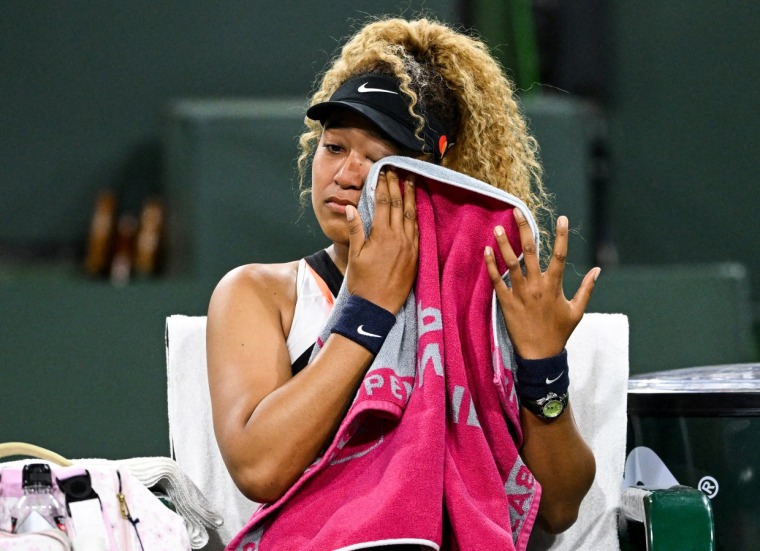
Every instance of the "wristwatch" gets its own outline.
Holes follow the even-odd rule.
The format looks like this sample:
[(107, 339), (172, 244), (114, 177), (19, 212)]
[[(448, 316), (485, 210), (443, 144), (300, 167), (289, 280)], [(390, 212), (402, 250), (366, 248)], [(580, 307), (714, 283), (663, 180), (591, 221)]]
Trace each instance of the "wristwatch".
[(560, 395), (553, 392), (548, 392), (544, 397), (537, 399), (521, 399), (521, 404), (527, 408), (531, 412), (544, 419), (555, 419), (560, 416), (567, 406), (568, 400), (568, 392)]

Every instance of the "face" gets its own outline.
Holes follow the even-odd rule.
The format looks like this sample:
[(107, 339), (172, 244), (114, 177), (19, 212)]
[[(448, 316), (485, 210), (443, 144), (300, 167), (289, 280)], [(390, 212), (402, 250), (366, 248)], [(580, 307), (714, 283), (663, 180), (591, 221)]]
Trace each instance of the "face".
[(362, 116), (349, 112), (341, 112), (327, 121), (313, 160), (312, 169), (312, 203), (318, 221), (325, 235), (335, 243), (348, 244), (348, 236), (345, 211), (347, 205), (357, 206), (365, 179), (373, 163), (387, 156), (403, 154), (402, 150), (392, 142), (383, 138), (375, 126)]

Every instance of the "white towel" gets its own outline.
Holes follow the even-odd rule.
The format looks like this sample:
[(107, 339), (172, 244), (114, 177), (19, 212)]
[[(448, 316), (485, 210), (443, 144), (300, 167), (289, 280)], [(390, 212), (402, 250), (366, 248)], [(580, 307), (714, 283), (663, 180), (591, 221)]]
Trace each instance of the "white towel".
[(220, 549), (239, 531), (250, 517), (258, 505), (248, 499), (238, 490), (227, 471), (217, 445), (212, 425), (210, 397), (206, 369), (206, 342), (205, 338), (206, 318), (202, 316), (189, 316), (173, 315), (168, 318), (166, 327), (168, 394), (168, 409), (172, 455), (181, 469), (198, 487), (215, 511), (220, 513), (225, 522), (217, 530), (219, 541), (209, 549)]
[(619, 551), (617, 513), (621, 498), (621, 483), (625, 460), (628, 365), (628, 319), (623, 314), (586, 314), (567, 344), (570, 373), (570, 399), (575, 419), (581, 433), (593, 451), (596, 461), (596, 478), (581, 506), (578, 520), (569, 530), (558, 536), (551, 536), (535, 527), (528, 550), (576, 551), (580, 550)]

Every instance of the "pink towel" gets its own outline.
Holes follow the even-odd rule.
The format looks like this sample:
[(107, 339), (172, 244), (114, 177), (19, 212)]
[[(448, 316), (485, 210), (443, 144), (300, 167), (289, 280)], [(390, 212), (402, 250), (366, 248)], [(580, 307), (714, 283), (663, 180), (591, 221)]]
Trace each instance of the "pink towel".
[[(528, 210), (517, 198), (471, 178), (429, 163), (401, 157), (390, 157), (374, 165), (367, 182), (375, 183), (381, 166), (390, 165), (419, 175), (416, 188), (420, 234), (419, 271), (414, 291), (397, 317), (396, 324), (367, 373), (335, 437), (326, 450), (280, 500), (259, 509), (227, 548), (240, 551), (265, 551), (277, 549), (344, 550), (399, 544), (417, 544), (434, 549), (524, 549), (538, 509), (540, 487), (519, 456), (522, 435), (513, 383), (514, 357), (482, 258), (484, 245), (496, 246), (492, 231), (497, 224), (503, 225), (515, 251), (521, 250), (512, 208), (521, 207), (536, 234), (536, 226)], [(374, 184), (365, 187), (359, 211), (368, 229), (373, 210)], [(343, 287), (317, 347), (328, 337), (333, 318), (338, 315), (348, 293)]]

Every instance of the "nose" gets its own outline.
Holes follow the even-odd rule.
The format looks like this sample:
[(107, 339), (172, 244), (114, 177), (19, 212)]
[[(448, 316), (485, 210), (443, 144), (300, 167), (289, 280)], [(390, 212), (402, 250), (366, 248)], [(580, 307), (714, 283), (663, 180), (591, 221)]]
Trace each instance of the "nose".
[(343, 187), (350, 187), (361, 188), (373, 163), (366, 158), (352, 151), (345, 159), (335, 176), (335, 181)]

